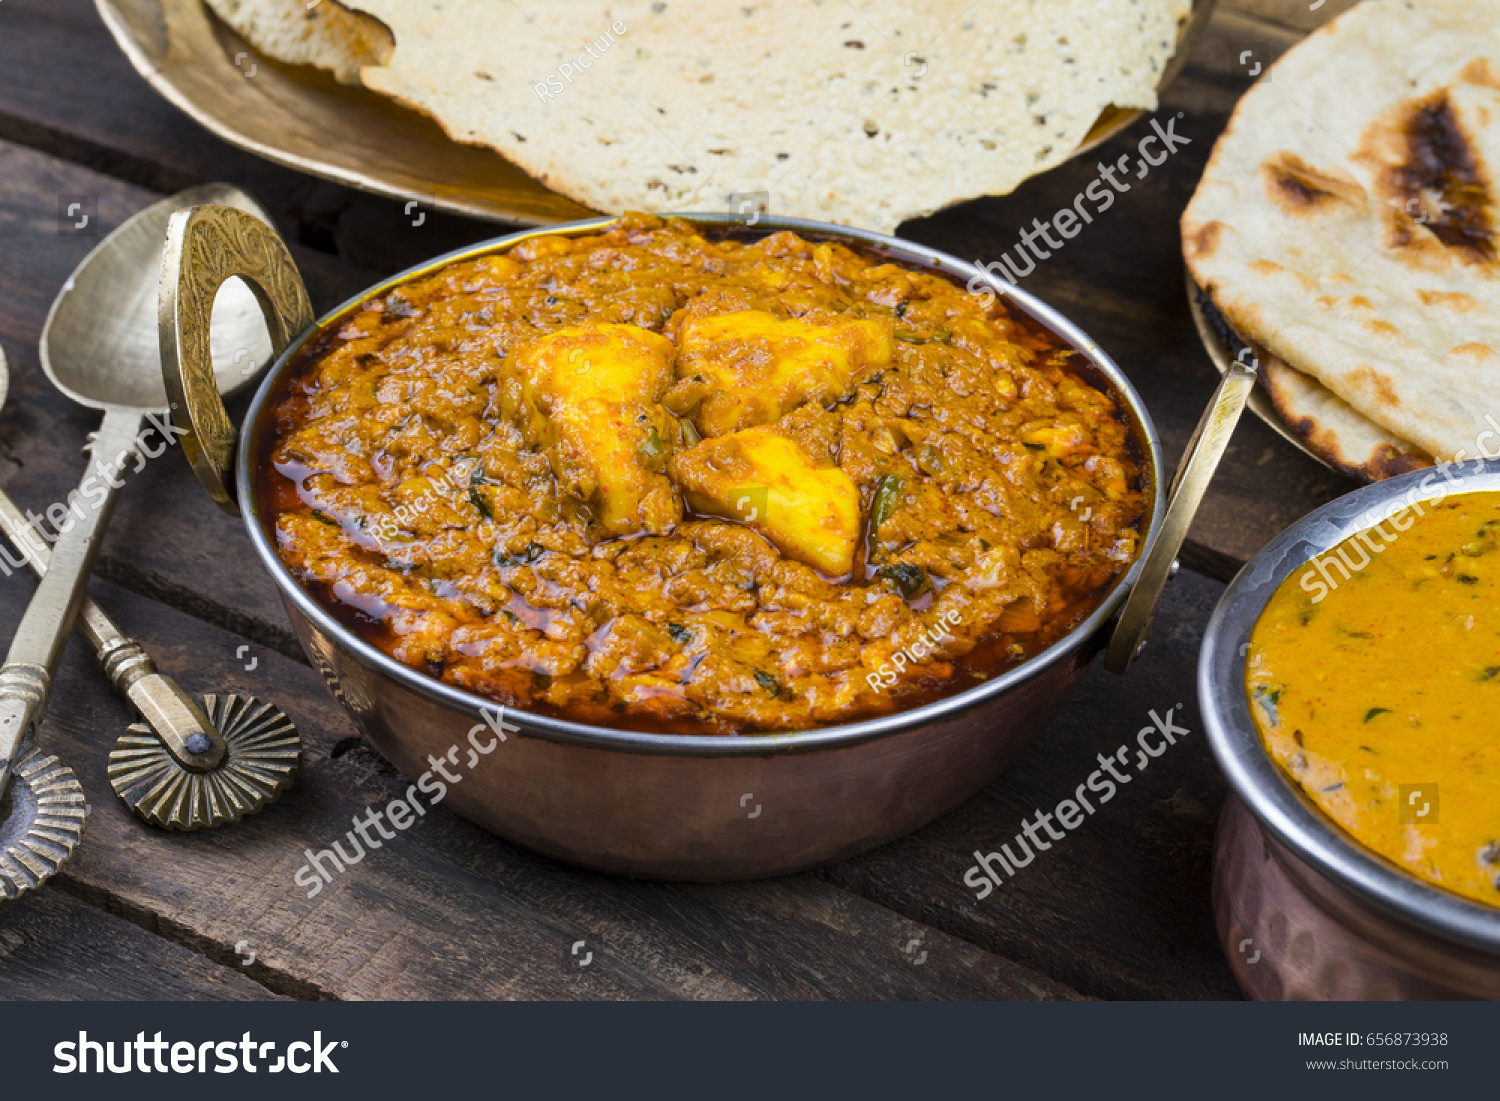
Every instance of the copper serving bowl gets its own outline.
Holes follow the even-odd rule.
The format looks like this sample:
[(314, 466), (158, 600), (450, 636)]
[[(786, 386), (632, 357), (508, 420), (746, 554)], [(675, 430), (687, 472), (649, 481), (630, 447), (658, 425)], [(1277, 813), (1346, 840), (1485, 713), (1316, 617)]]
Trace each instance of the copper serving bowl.
[(1277, 536), (1246, 564), (1219, 600), (1201, 646), (1198, 676), (1200, 704), (1212, 748), (1233, 789), (1222, 814), (1216, 841), (1213, 896), (1217, 927), (1230, 965), (1247, 996), (1266, 999), (1361, 999), (1500, 998), (1500, 911), (1437, 888), (1365, 848), (1318, 809), (1264, 752), (1244, 687), (1250, 633), (1271, 595), (1288, 575), (1405, 503), (1437, 499), (1451, 493), (1500, 489), (1500, 461), (1477, 460), (1448, 468), (1458, 487), (1433, 470), (1418, 471), (1360, 489), (1314, 511)]
[[(799, 732), (744, 736), (700, 736), (615, 730), (507, 708), (504, 717), (520, 729), (450, 788), (447, 801), (457, 812), (506, 838), (549, 856), (609, 872), (681, 880), (723, 880), (775, 875), (855, 854), (912, 831), (976, 793), (1033, 739), (1105, 642), (1110, 619), (1131, 599), (1110, 642), (1110, 666), (1122, 672), (1133, 657), (1186, 526), (1217, 461), (1243, 396), (1225, 383), (1218, 410), (1169, 508), (1162, 483), (1160, 443), (1142, 401), (1118, 366), (1071, 322), (1024, 291), (1001, 283), (996, 291), (1078, 350), (1112, 389), (1143, 454), (1150, 525), (1142, 554), (1098, 608), (1078, 628), (1023, 664), (960, 694), (872, 720)], [(593, 234), (613, 224), (607, 217), (505, 236), (435, 258), (367, 290), (314, 323), (300, 279), (281, 241), (262, 222), (220, 207), (200, 207), (174, 215), (164, 255), (161, 308), (163, 368), (188, 454), (208, 490), (231, 511), (242, 509), (251, 544), (279, 589), (298, 640), (362, 732), (402, 773), (416, 778), (452, 748), (490, 743), (480, 708), (495, 704), (401, 665), (346, 628), (293, 577), (276, 552), (258, 501), (255, 475), (268, 461), (265, 425), (277, 386), (303, 346), (391, 287), (448, 263), (502, 250), (533, 236)], [(239, 275), (256, 290), (279, 354), (236, 435), (214, 389), (205, 336), (214, 292), (229, 275)], [(994, 286), (977, 268), (927, 248), (874, 233), (789, 218), (686, 215), (703, 229), (757, 236), (788, 229), (816, 239), (840, 241), (966, 283), (975, 278)]]

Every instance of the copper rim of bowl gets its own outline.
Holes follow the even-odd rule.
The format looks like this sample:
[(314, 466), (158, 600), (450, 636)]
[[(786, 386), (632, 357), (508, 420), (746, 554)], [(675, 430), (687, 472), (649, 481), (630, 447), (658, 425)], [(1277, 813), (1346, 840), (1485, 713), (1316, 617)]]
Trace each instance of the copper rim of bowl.
[[(1073, 322), (1031, 294), (937, 250), (870, 231), (781, 216), (695, 213), (670, 215), (709, 229), (739, 229), (755, 236), (788, 229), (819, 239), (845, 242), (886, 255), (896, 262), (938, 273), (965, 287), (976, 278), (1071, 346), (1106, 378), (1128, 408), (1129, 421), (1145, 457), (1151, 521), (1135, 560), (1099, 606), (1083, 622), (1051, 646), (1015, 668), (963, 692), (915, 708), (857, 722), (794, 732), (773, 732), (743, 735), (667, 734), (613, 729), (549, 716), (506, 705), (507, 718), (515, 717), (528, 734), (561, 743), (637, 753), (716, 757), (756, 756), (836, 748), (867, 742), (961, 712), (1005, 692), (1065, 658), (1102, 631), (1140, 573), (1146, 548), (1157, 537), (1165, 507), (1160, 441), (1141, 398), (1117, 364)], [(267, 537), (253, 483), (259, 466), (258, 444), (269, 398), (302, 348), (363, 302), (443, 265), (508, 248), (533, 237), (586, 235), (612, 226), (618, 218), (602, 217), (504, 235), (440, 255), (381, 281), (328, 312), (284, 350), (263, 379), (244, 417), (236, 457), (236, 492), (253, 546), (280, 589), (323, 634), (334, 638), (364, 666), (435, 702), (478, 717), (481, 707), (497, 707), (497, 701), (457, 688), (401, 664), (349, 630), (294, 578)]]
[(1205, 728), (1215, 757), (1230, 783), (1260, 824), (1298, 857), (1323, 875), (1388, 913), (1450, 941), (1500, 956), (1500, 909), (1470, 901), (1427, 882), (1361, 845), (1316, 806), (1264, 751), (1245, 693), (1245, 657), (1251, 631), (1275, 588), (1312, 559), (1406, 504), (1472, 492), (1500, 489), (1500, 460), (1480, 459), (1447, 467), (1453, 483), (1438, 470), (1424, 469), (1356, 490), (1308, 514), (1274, 538), (1244, 566), (1221, 596), (1206, 629), (1199, 655), (1198, 690)]

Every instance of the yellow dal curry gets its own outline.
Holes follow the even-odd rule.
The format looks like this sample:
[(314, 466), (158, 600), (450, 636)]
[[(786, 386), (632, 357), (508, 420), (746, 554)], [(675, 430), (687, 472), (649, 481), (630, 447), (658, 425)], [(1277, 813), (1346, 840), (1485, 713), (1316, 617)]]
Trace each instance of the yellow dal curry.
[(1319, 806), (1366, 846), (1433, 884), (1492, 906), (1500, 906), (1500, 617), (1500, 493), (1484, 492), (1419, 503), (1345, 541), (1289, 577), (1271, 598), (1252, 632), (1246, 679), (1251, 709), (1268, 753)]
[(1059, 639), (1091, 611), (1136, 556), (1143, 505), (1139, 451), (1115, 401), (1086, 376), (1087, 362), (1055, 336), (938, 276), (784, 231), (753, 242), (705, 237), (687, 223), (636, 215), (593, 237), (535, 237), (503, 253), (452, 263), (366, 302), (306, 355), (277, 398), (264, 497), (283, 561), (348, 624), (396, 659), (451, 684), (506, 702), (607, 726), (713, 733), (805, 728), (887, 712), (968, 687)]

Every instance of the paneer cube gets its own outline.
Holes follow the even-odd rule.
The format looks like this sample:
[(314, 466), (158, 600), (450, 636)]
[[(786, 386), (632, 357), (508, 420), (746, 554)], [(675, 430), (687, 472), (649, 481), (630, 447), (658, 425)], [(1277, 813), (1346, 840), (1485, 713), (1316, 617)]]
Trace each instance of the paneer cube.
[(516, 348), (514, 360), (521, 377), (529, 441), (545, 451), (563, 495), (585, 505), (594, 522), (609, 535), (626, 535), (642, 531), (658, 534), (670, 531), (681, 517), (681, 502), (663, 471), (680, 438), (680, 426), (657, 402), (671, 380), (672, 343), (654, 332), (630, 325), (597, 323), (559, 330)]
[(794, 442), (761, 426), (706, 440), (674, 456), (668, 469), (692, 508), (701, 513), (739, 520), (764, 536), (784, 554), (816, 568), (831, 578), (850, 573), (860, 532), (860, 495), (856, 485), (839, 467), (814, 461)]
[(850, 396), (853, 374), (865, 366), (884, 366), (891, 361), (894, 349), (892, 325), (887, 319), (841, 319), (824, 326), (797, 319), (783, 320), (758, 309), (687, 318), (678, 335), (677, 380), (663, 402), (679, 416), (690, 415), (703, 436), (713, 437), (772, 422), (810, 400), (826, 405)]

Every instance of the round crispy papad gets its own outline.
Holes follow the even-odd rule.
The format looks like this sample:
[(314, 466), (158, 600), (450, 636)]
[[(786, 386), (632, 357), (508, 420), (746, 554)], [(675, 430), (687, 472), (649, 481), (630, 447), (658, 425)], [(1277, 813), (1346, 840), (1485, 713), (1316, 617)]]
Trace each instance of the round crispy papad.
[[(555, 191), (603, 212), (760, 209), (883, 230), (962, 199), (1012, 191), (1020, 182), (1069, 158), (1107, 105), (1155, 110), (1157, 88), (1192, 0), (757, 0), (753, 4), (631, 0), (524, 3), (511, 0), (343, 0), (388, 27), (396, 45), (386, 61), (359, 69), (364, 85), (430, 114), (456, 140), (491, 146)], [(238, 8), (283, 13), (304, 0), (232, 0)]]

